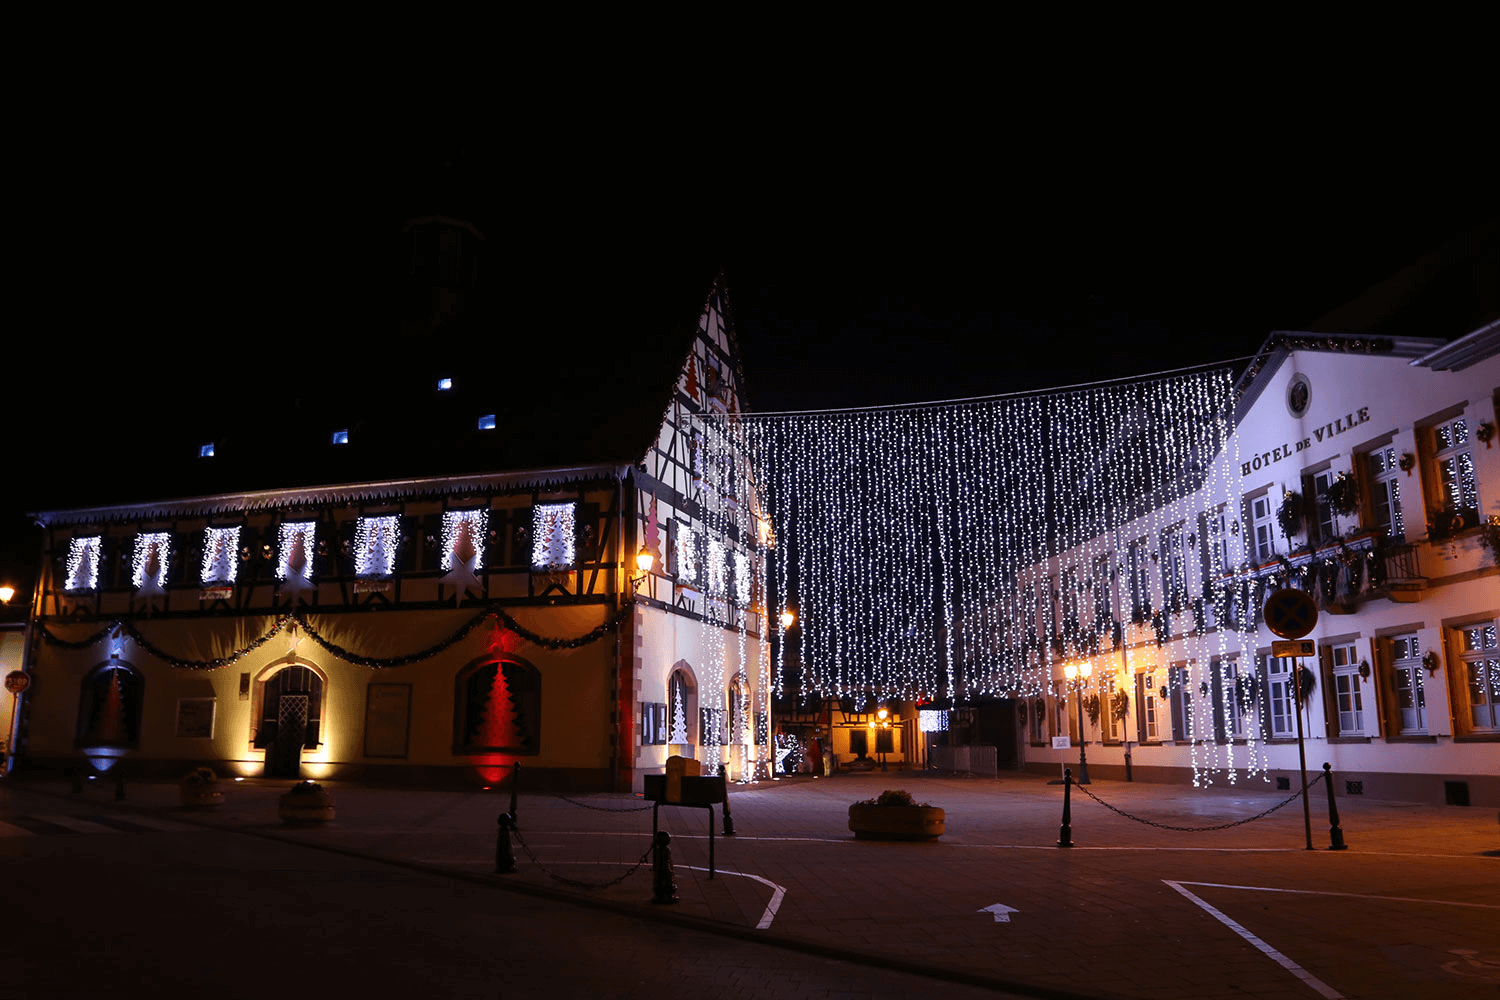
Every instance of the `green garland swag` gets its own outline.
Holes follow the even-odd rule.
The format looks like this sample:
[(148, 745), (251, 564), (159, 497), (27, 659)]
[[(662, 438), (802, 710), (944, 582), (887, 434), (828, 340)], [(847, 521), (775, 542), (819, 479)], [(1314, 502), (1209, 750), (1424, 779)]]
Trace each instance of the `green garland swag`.
[(421, 651), (394, 657), (370, 657), (344, 648), (323, 637), (310, 623), (302, 610), (279, 616), (268, 631), (243, 648), (226, 656), (205, 660), (189, 660), (171, 655), (153, 644), (129, 621), (117, 620), (105, 626), (84, 641), (68, 641), (57, 636), (43, 623), (40, 631), (45, 642), (62, 648), (76, 650), (93, 646), (113, 633), (122, 632), (146, 652), (176, 668), (203, 671), (222, 669), (261, 647), (292, 623), (302, 628), (309, 638), (332, 655), (351, 663), (376, 669), (389, 669), (409, 665), (436, 656), (462, 640), (487, 619), (494, 618), (506, 628), (532, 644), (553, 650), (578, 648), (592, 643), (610, 633), (633, 605), (625, 604), (604, 622), (582, 635), (570, 638), (556, 638), (543, 636), (528, 629), (502, 608), (493, 608), (477, 614), (448, 637)]

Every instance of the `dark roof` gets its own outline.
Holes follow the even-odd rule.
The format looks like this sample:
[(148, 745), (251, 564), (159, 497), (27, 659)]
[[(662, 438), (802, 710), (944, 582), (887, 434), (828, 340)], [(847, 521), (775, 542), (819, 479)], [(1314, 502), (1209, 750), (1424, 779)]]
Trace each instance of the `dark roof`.
[[(165, 409), (134, 405), (125, 411), (100, 408), (100, 433), (110, 444), (90, 452), (119, 455), (108, 471), (92, 461), (41, 485), (31, 509), (56, 509), (268, 489), (531, 469), (639, 463), (654, 440), (715, 280), (712, 268), (624, 266), (600, 273), (550, 269), (548, 260), (522, 261), (508, 267), (477, 305), (426, 334), (401, 337), (396, 321), (369, 329), (289, 331), (239, 356), (206, 362), (160, 385), (175, 401)], [(494, 414), (495, 430), (478, 430), (478, 418)], [(333, 445), (331, 434), (347, 428), (349, 444)], [(213, 442), (213, 458), (198, 458), (199, 446)], [(452, 377), (454, 389), (438, 391), (438, 378)], [(179, 362), (194, 362), (189, 348)]]

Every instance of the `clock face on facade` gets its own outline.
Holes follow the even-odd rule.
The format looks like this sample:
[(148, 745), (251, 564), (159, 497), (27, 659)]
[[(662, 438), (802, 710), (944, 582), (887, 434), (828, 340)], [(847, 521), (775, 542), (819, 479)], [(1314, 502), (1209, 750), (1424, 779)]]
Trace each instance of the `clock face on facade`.
[(1311, 396), (1310, 381), (1305, 375), (1297, 374), (1292, 377), (1287, 390), (1287, 406), (1292, 416), (1300, 418), (1307, 412)]

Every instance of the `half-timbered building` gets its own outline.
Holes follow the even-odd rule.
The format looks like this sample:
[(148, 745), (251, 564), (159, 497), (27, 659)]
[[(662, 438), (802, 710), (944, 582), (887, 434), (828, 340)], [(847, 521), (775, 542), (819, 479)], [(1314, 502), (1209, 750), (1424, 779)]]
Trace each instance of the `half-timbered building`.
[[(628, 790), (673, 752), (727, 764), (734, 778), (764, 772), (767, 755), (763, 551), (744, 495), (701, 496), (707, 413), (743, 409), (743, 379), (723, 283), (704, 278), (692, 286), (663, 289), (583, 280), (534, 311), (526, 328), (494, 326), (494, 316), (440, 315), (391, 354), (402, 390), (344, 411), (310, 393), (269, 420), (203, 421), (192, 454), (136, 460), (131, 478), (102, 477), (96, 494), (119, 502), (63, 505), (37, 515), (46, 536), (25, 664), (34, 684), (21, 698), (17, 731), (20, 766), (169, 776), (206, 763), (231, 775), (498, 783), (519, 763), (521, 786)], [(420, 220), (456, 262), (483, 237), (469, 225), (436, 218)], [(581, 323), (616, 331), (575, 343), (555, 332)], [(445, 363), (402, 364), (432, 344), (444, 345)]]

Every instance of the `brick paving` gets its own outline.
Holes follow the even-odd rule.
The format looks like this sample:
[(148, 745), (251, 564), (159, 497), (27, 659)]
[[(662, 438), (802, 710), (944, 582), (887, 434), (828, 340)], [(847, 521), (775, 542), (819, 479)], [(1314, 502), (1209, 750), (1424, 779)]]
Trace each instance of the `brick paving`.
[[(1166, 831), (1116, 814), (1073, 790), (1073, 848), (1057, 847), (1063, 789), (1035, 776), (1008, 774), (994, 780), (910, 772), (793, 779), (731, 788), (735, 836), (714, 839), (718, 877), (708, 877), (708, 817), (702, 809), (662, 808), (661, 827), (670, 832), (680, 903), (653, 907), (650, 864), (629, 871), (650, 845), (651, 811), (633, 795), (519, 796), (518, 872), (493, 875), (497, 817), (509, 795), (373, 788), (332, 783), (339, 817), (325, 827), (293, 828), (275, 819), (275, 801), (287, 782), (226, 783), (228, 803), (208, 813), (180, 809), (172, 784), (133, 784), (117, 806), (105, 782), (93, 782), (80, 796), (103, 809), (151, 813), (413, 866), (661, 921), (694, 925), (779, 946), (939, 979), (1036, 995), (1207, 1000), (1250, 997), (1426, 998), (1445, 992), (1500, 996), (1500, 828), (1494, 808), (1442, 807), (1351, 798), (1339, 799), (1348, 851), (1330, 852), (1325, 792), (1313, 789), (1313, 851), (1306, 851), (1300, 800), (1249, 824), (1212, 832)], [(1204, 789), (1098, 780), (1089, 789), (1119, 809), (1174, 826), (1208, 826), (1256, 815), (1290, 794), (1245, 780)], [(856, 841), (847, 829), (847, 806), (887, 788), (903, 788), (946, 811), (947, 833), (936, 843)], [(600, 883), (625, 877), (612, 887), (585, 890), (560, 880)], [(999, 903), (1015, 909), (1001, 922), (983, 908)]]

